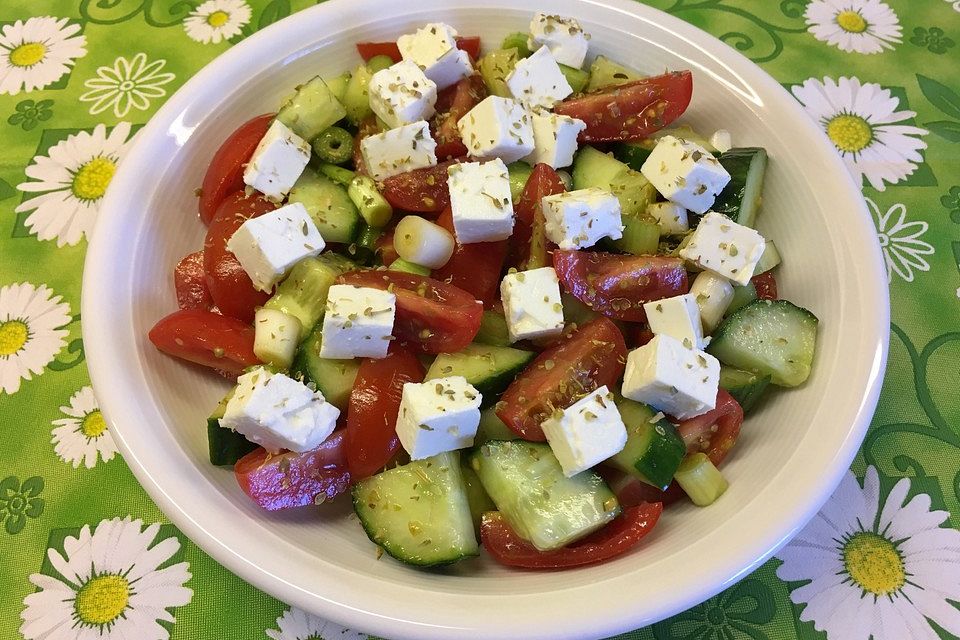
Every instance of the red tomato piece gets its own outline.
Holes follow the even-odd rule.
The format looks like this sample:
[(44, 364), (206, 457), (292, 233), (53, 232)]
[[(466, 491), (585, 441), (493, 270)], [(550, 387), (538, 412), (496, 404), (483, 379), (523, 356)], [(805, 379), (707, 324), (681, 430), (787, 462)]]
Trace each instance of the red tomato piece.
[(399, 339), (417, 345), (421, 351), (428, 353), (452, 353), (460, 350), (469, 344), (479, 330), (483, 307), (472, 295), (457, 287), (432, 278), (409, 273), (385, 270), (381, 271), (354, 271), (339, 276), (336, 282), (393, 291), (396, 297), (396, 312), (393, 335)]
[(376, 242), (376, 251), (380, 256), (382, 264), (388, 266), (392, 264), (395, 260), (399, 258), (399, 254), (396, 251), (394, 244), (394, 231), (388, 231), (381, 235)]
[[(358, 52), (364, 61), (368, 61), (372, 58), (378, 55), (384, 55), (388, 56), (395, 62), (399, 62), (402, 58), (398, 47), (395, 42), (361, 42), (356, 45)], [(456, 36), (456, 43), (458, 48), (467, 52), (474, 61), (479, 57), (481, 44), (479, 36)]]
[(538, 550), (512, 530), (499, 512), (488, 512), (483, 514), (481, 526), (481, 542), (494, 559), (507, 566), (531, 569), (561, 569), (604, 562), (623, 554), (638, 544), (655, 526), (662, 512), (662, 503), (646, 503), (625, 508), (622, 514), (604, 527), (583, 539), (563, 548), (546, 552)]
[(386, 358), (380, 359), (362, 359), (357, 377), (351, 392), (347, 413), (346, 440), (346, 455), (348, 466), (354, 479), (365, 478), (377, 472), (387, 464), (401, 447), (395, 429), (404, 384), (408, 382), (422, 382), (425, 372), (415, 352), (404, 345), (393, 343)]
[(201, 309), (185, 309), (173, 313), (159, 320), (150, 331), (148, 337), (155, 347), (164, 353), (234, 375), (240, 375), (245, 368), (261, 363), (253, 351), (255, 330), (252, 326), (239, 320)]
[(581, 119), (588, 125), (579, 137), (580, 142), (619, 141), (641, 139), (668, 125), (678, 118), (688, 107), (693, 89), (691, 72), (686, 70), (637, 80), (579, 97), (572, 98), (557, 104), (554, 110), (556, 113)]
[(630, 323), (625, 326), (624, 330), (626, 342), (631, 349), (645, 345), (653, 339), (654, 335), (647, 324), (635, 323)]
[(676, 482), (672, 482), (665, 491), (659, 489), (611, 467), (601, 465), (597, 469), (610, 488), (616, 495), (621, 506), (625, 508), (645, 503), (657, 502), (662, 503), (665, 508), (681, 499), (686, 495)]
[(756, 276), (752, 280), (755, 287), (758, 299), (763, 300), (774, 300), (778, 299), (778, 293), (777, 282), (771, 270)]
[(246, 196), (243, 190), (230, 195), (222, 202), (207, 231), (203, 254), (206, 283), (215, 304), (222, 313), (249, 323), (253, 322), (256, 307), (263, 305), (269, 297), (268, 293), (257, 290), (235, 256), (226, 247), (227, 242), (236, 230), (248, 219), (275, 209), (276, 205), (259, 196)]
[(260, 447), (244, 456), (235, 464), (234, 471), (239, 486), (258, 506), (269, 511), (319, 504), (347, 491), (351, 483), (351, 476), (346, 463), (343, 429), (335, 432), (317, 448), (304, 453), (286, 452), (274, 455)]
[(743, 410), (737, 401), (723, 388), (719, 388), (714, 409), (699, 416), (679, 422), (678, 427), (679, 433), (687, 445), (688, 453), (705, 452), (716, 467), (721, 464), (737, 440), (743, 420)]
[(203, 251), (198, 251), (183, 257), (174, 269), (174, 283), (179, 309), (199, 309), (210, 310), (214, 305), (213, 301), (206, 283), (204, 264)]
[(462, 117), (489, 94), (480, 74), (473, 74), (441, 92), (438, 98), (436, 108), (437, 112), (431, 120), (431, 130), (437, 144), (436, 155), (439, 160), (458, 157), (467, 155), (468, 151), (461, 138), (457, 123)]
[(497, 405), (496, 415), (525, 440), (542, 441), (546, 439), (540, 425), (557, 408), (566, 408), (577, 398), (605, 385), (613, 387), (624, 372), (627, 352), (623, 337), (616, 325), (609, 319), (600, 317), (580, 327), (567, 337), (544, 351), (527, 366), (505, 391)]
[[(498, 299), (500, 279), (509, 244), (508, 240), (490, 242), (474, 243), (464, 245), (457, 242), (452, 256), (444, 266), (432, 272), (432, 277), (460, 288), (471, 294), (488, 308)], [(451, 210), (448, 205), (437, 219), (437, 224), (443, 227), (456, 237)]]
[(687, 293), (689, 289), (687, 274), (681, 259), (661, 256), (636, 256), (586, 251), (556, 250), (553, 254), (553, 263), (562, 284), (568, 292), (597, 312), (618, 320), (641, 322), (646, 320), (643, 303)]
[(560, 194), (565, 191), (564, 183), (555, 170), (547, 164), (536, 164), (526, 183), (523, 191), (515, 206), (516, 217), (514, 230), (510, 240), (510, 263), (523, 271), (531, 264), (541, 266), (550, 264), (548, 253), (556, 247), (545, 238), (545, 220), (542, 212), (541, 201), (544, 196)]
[(393, 207), (404, 210), (424, 213), (439, 212), (450, 204), (449, 192), (447, 184), (448, 175), (447, 170), (449, 166), (464, 161), (466, 158), (455, 158), (430, 167), (414, 170), (389, 177), (382, 181), (382, 194)]
[(220, 205), (227, 196), (235, 191), (244, 189), (243, 172), (254, 151), (266, 132), (275, 114), (264, 114), (248, 121), (242, 125), (223, 142), (214, 155), (203, 179), (198, 205), (200, 217), (204, 224), (210, 223)]

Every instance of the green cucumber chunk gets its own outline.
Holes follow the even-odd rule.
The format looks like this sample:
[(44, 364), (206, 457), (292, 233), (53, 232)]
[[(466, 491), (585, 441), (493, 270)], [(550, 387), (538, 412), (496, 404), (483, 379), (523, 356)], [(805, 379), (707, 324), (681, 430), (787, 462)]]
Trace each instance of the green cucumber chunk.
[(676, 481), (695, 505), (703, 507), (708, 506), (714, 502), (730, 487), (727, 481), (705, 453), (696, 453), (687, 457), (680, 466), (675, 475)]
[(388, 68), (391, 67), (394, 63), (393, 59), (389, 56), (384, 54), (380, 54), (372, 57), (365, 64), (372, 74)]
[(311, 333), (300, 345), (291, 368), (291, 375), (306, 382), (312, 382), (323, 395), (326, 400), (343, 411), (347, 409), (351, 393), (360, 365), (360, 359), (347, 360), (322, 358), (319, 354), (322, 342), (322, 327), (318, 324)]
[(726, 215), (738, 223), (750, 227), (755, 227), (756, 219), (761, 203), (762, 189), (768, 158), (765, 149), (757, 147), (750, 148), (733, 148), (719, 156), (719, 162), (731, 176), (731, 180), (715, 200), (712, 210)]
[(506, 84), (506, 78), (513, 70), (519, 58), (517, 48), (506, 48), (492, 51), (481, 57), (477, 63), (477, 67), (483, 81), (491, 95), (507, 98), (511, 98), (512, 94)]
[(226, 407), (235, 391), (233, 387), (220, 402), (207, 420), (208, 449), (210, 462), (216, 466), (232, 467), (239, 459), (259, 446), (249, 441), (240, 433), (220, 426), (219, 420), (224, 416)]
[(515, 32), (507, 35), (504, 39), (501, 45), (501, 49), (516, 49), (519, 56), (523, 58), (529, 57), (533, 53), (528, 44), (528, 34), (523, 32)]
[(276, 118), (303, 139), (310, 141), (326, 129), (342, 119), (347, 115), (344, 107), (321, 77), (317, 76), (297, 88), (296, 92), (280, 109)]
[(733, 285), (733, 297), (724, 315), (729, 315), (744, 307), (757, 299), (757, 294), (755, 285), (750, 281), (748, 284), (743, 286), (737, 285)]
[(319, 232), (326, 242), (348, 243), (354, 240), (362, 222), (361, 216), (344, 188), (325, 176), (308, 167), (306, 167), (289, 192), (288, 203), (301, 203), (316, 225)]
[(478, 537), (483, 513), (496, 510), (496, 506), (485, 491), (479, 478), (464, 458), (461, 462), (461, 472), (475, 531)]
[(480, 327), (474, 338), (474, 343), (503, 347), (509, 347), (511, 343), (507, 326), (506, 320), (503, 313), (491, 310), (484, 310), (482, 317)]
[(346, 72), (327, 81), (327, 85), (333, 95), (342, 103), (346, 88), (351, 78), (351, 72)]
[(727, 391), (738, 402), (745, 413), (749, 411), (763, 395), (771, 380), (771, 375), (761, 375), (747, 371), (740, 370), (726, 365), (720, 365), (719, 386)]
[(589, 83), (591, 76), (590, 72), (579, 69), (562, 64), (558, 64), (559, 68), (575, 94), (582, 92)]
[(589, 80), (585, 91), (590, 92), (612, 86), (623, 84), (633, 80), (640, 79), (645, 76), (636, 71), (609, 59), (602, 55), (598, 55), (590, 65)]
[(343, 97), (343, 105), (348, 121), (355, 126), (359, 125), (361, 121), (373, 113), (369, 103), (368, 87), (373, 74), (364, 63), (355, 68), (345, 90)]
[(633, 401), (618, 395), (615, 400), (616, 404), (627, 430), (628, 437), (626, 445), (619, 453), (607, 460), (607, 463), (655, 487), (665, 490), (672, 480), (686, 453), (686, 445), (673, 424), (666, 420), (662, 413), (657, 413), (646, 404)]
[(518, 161), (507, 165), (512, 202), (516, 205), (520, 198), (528, 180), (532, 172), (532, 167), (526, 162)]
[(780, 264), (782, 260), (779, 251), (772, 240), (766, 239), (764, 251), (756, 265), (754, 272), (754, 276), (764, 273), (771, 270)]
[(510, 429), (496, 414), (494, 405), (481, 410), (480, 420), (474, 442), (474, 446), (477, 447), (491, 441), (506, 441), (519, 439), (519, 435)]
[(329, 289), (340, 274), (355, 269), (357, 264), (332, 252), (325, 252), (319, 256), (306, 258), (295, 264), (290, 273), (278, 286), (272, 297), (265, 303), (265, 307), (276, 309), (295, 317), (300, 321), (304, 332), (308, 331), (315, 326), (324, 313)]
[(457, 353), (440, 353), (426, 372), (425, 380), (450, 376), (462, 376), (482, 394), (482, 406), (488, 406), (494, 403), (500, 395), (535, 356), (534, 352), (507, 347), (478, 344), (470, 344)]

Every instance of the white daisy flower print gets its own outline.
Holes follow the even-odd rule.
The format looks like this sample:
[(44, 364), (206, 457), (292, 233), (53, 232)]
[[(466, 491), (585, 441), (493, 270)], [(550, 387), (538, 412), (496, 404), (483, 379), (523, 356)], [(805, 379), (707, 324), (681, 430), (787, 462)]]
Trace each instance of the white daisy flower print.
[(896, 14), (887, 4), (878, 0), (814, 0), (807, 5), (805, 12), (806, 23), (809, 27), (808, 31), (818, 39), (844, 51), (865, 54), (877, 54), (902, 42), (902, 29)]
[(78, 34), (81, 25), (70, 23), (67, 18), (40, 16), (14, 22), (0, 27), (0, 94), (16, 95), (22, 90), (28, 92), (46, 87), (60, 79), (75, 64), (75, 60), (86, 55), (86, 37)]
[(92, 534), (88, 524), (82, 528), (77, 538), (67, 537), (64, 541), (64, 554), (48, 548), (48, 557), (60, 578), (33, 573), (28, 580), (41, 590), (25, 596), (20, 632), (26, 640), (114, 640), (136, 638), (140, 640), (166, 640), (170, 634), (159, 622), (175, 622), (168, 609), (189, 604), (194, 592), (183, 585), (192, 577), (187, 562), (182, 562), (161, 568), (181, 547), (176, 536), (156, 540), (161, 525), (155, 523), (144, 528), (141, 520), (128, 518), (100, 521)]
[(296, 608), (291, 608), (276, 620), (278, 629), (269, 629), (265, 631), (266, 635), (273, 640), (314, 640), (318, 639), (339, 640), (367, 640), (368, 635), (350, 630)]
[(842, 77), (837, 81), (826, 77), (822, 82), (812, 78), (792, 88), (792, 93), (803, 106), (810, 117), (820, 124), (837, 149), (858, 184), (865, 178), (875, 190), (884, 191), (887, 184), (896, 184), (912, 174), (923, 160), (919, 150), (927, 148), (927, 144), (917, 136), (927, 135), (927, 130), (913, 126), (896, 124), (917, 115), (912, 110), (897, 111), (900, 101), (886, 89), (875, 83), (862, 83), (855, 77)]
[(930, 270), (930, 265), (923, 256), (935, 254), (934, 246), (920, 239), (930, 227), (926, 221), (919, 220), (907, 222), (905, 205), (901, 203), (892, 205), (885, 213), (881, 213), (880, 208), (870, 198), (864, 198), (874, 218), (887, 269), (888, 282), (892, 280), (892, 274), (895, 273), (906, 282), (912, 282), (914, 278), (914, 270), (926, 272)]
[(98, 403), (90, 386), (85, 386), (70, 397), (68, 406), (61, 406), (60, 411), (68, 417), (53, 420), (52, 442), (57, 456), (63, 461), (71, 464), (76, 470), (82, 462), (86, 468), (92, 469), (101, 458), (104, 462), (110, 461), (117, 453), (117, 448), (99, 408)]
[(783, 563), (776, 573), (784, 581), (807, 581), (791, 593), (792, 602), (806, 605), (799, 619), (813, 622), (817, 630), (826, 632), (828, 640), (938, 640), (939, 636), (926, 620), (931, 620), (952, 634), (960, 634), (960, 611), (947, 601), (960, 601), (960, 531), (939, 527), (950, 515), (945, 511), (930, 511), (931, 501), (927, 494), (919, 494), (906, 501), (910, 488), (910, 479), (900, 479), (881, 505), (879, 476), (873, 467), (868, 467), (862, 489), (853, 474), (848, 473), (827, 505), (777, 556)]
[(89, 90), (79, 97), (79, 101), (92, 103), (88, 112), (94, 116), (110, 109), (117, 118), (126, 117), (132, 107), (145, 112), (149, 107), (151, 99), (160, 98), (166, 95), (166, 90), (162, 87), (175, 79), (175, 74), (167, 72), (161, 73), (166, 64), (166, 60), (162, 59), (149, 62), (145, 53), (137, 53), (131, 61), (122, 56), (118, 57), (112, 66), (104, 66), (97, 68), (96, 77), (85, 81), (84, 86)]
[(200, 43), (219, 43), (240, 34), (242, 28), (250, 22), (252, 12), (248, 4), (242, 0), (208, 0), (201, 4), (186, 17), (183, 22), (187, 36)]
[(51, 147), (45, 155), (36, 156), (24, 172), (33, 180), (16, 185), (23, 192), (43, 194), (25, 201), (16, 208), (16, 212), (31, 212), (25, 221), (26, 226), (41, 240), (56, 240), (57, 246), (74, 245), (90, 233), (94, 225), (102, 198), (130, 142), (131, 123), (121, 121), (108, 135), (105, 124), (98, 124), (91, 132), (79, 132)]
[(72, 321), (70, 306), (45, 285), (36, 286), (27, 282), (0, 287), (0, 393), (13, 394), (19, 390), (22, 380), (31, 380), (33, 375), (40, 375), (65, 345), (68, 332), (63, 327)]

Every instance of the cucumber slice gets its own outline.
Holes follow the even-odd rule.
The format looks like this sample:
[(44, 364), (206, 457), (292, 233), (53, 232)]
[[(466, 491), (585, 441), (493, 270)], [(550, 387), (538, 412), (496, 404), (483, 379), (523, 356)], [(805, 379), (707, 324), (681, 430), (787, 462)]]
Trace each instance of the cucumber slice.
[(514, 32), (506, 36), (502, 42), (501, 49), (515, 49), (518, 53), (519, 56), (525, 58), (533, 54), (528, 45), (528, 34), (524, 32)]
[(609, 154), (600, 151), (589, 145), (585, 145), (577, 152), (572, 166), (573, 188), (577, 190), (591, 187), (608, 188), (613, 179), (627, 166)]
[(418, 566), (432, 566), (453, 563), (465, 557), (478, 555), (479, 550), (457, 451), (431, 457), (388, 470), (359, 482), (352, 491), (354, 509), (368, 537), (393, 557), (405, 563)]
[(474, 438), (474, 446), (477, 447), (488, 442), (495, 441), (506, 441), (519, 439), (519, 435), (514, 432), (495, 414), (495, 407), (490, 406), (480, 411), (480, 420), (476, 434)]
[(373, 57), (366, 61), (366, 66), (372, 73), (376, 73), (380, 71), (388, 68), (394, 64), (393, 60), (390, 56), (383, 54), (373, 56)]
[(343, 411), (347, 409), (350, 396), (360, 364), (360, 360), (340, 360), (326, 359), (319, 356), (322, 340), (321, 326), (318, 325), (299, 347), (291, 368), (291, 374), (295, 377), (314, 384), (327, 401)]
[(771, 270), (780, 264), (782, 260), (779, 251), (772, 240), (766, 239), (764, 251), (754, 270), (754, 276), (764, 273)]
[(784, 300), (758, 300), (730, 315), (718, 327), (707, 350), (724, 364), (762, 375), (770, 375), (773, 384), (791, 387), (802, 384), (809, 376), (814, 356), (818, 322), (817, 317), (809, 311)]
[(512, 203), (518, 203), (527, 182), (532, 172), (532, 167), (526, 162), (518, 161), (507, 165), (511, 194)]
[(218, 466), (232, 467), (243, 456), (257, 448), (257, 444), (251, 442), (238, 432), (220, 426), (219, 421), (224, 415), (227, 404), (235, 392), (233, 387), (221, 401), (207, 420), (208, 450), (211, 464)]
[(727, 481), (704, 453), (695, 453), (686, 458), (680, 466), (675, 476), (677, 482), (695, 505), (703, 507), (712, 504), (730, 487)]
[(470, 454), (470, 466), (476, 471), (485, 489), (511, 527), (522, 537), (528, 540), (539, 550), (546, 551), (562, 547), (602, 527), (618, 515), (621, 509), (615, 496), (600, 477), (591, 471), (584, 471), (570, 478), (565, 477), (558, 461), (547, 444), (516, 440), (486, 443)]
[(506, 84), (506, 78), (513, 70), (519, 58), (517, 48), (506, 48), (492, 51), (481, 57), (477, 64), (478, 70), (490, 94), (506, 98), (511, 98), (512, 94)]
[(373, 113), (369, 103), (368, 87), (373, 74), (365, 64), (361, 64), (354, 70), (343, 95), (343, 105), (348, 121), (356, 127), (360, 122)]
[(626, 445), (619, 453), (607, 460), (607, 463), (655, 487), (666, 490), (686, 453), (686, 447), (675, 426), (665, 419), (662, 413), (657, 414), (647, 405), (618, 396), (615, 401), (627, 430), (628, 437)]
[(636, 71), (611, 60), (602, 55), (598, 55), (590, 65), (589, 81), (585, 91), (590, 92), (612, 86), (623, 84), (632, 80), (639, 79), (645, 76)]
[(388, 269), (394, 271), (399, 271), (426, 276), (430, 276), (431, 273), (431, 269), (408, 261), (401, 258), (398, 258), (388, 266)]
[(720, 365), (719, 386), (729, 392), (740, 405), (745, 414), (755, 405), (769, 385), (771, 376), (767, 375), (763, 376), (724, 365)]
[(345, 72), (339, 76), (327, 81), (327, 85), (333, 95), (342, 103), (346, 89), (351, 77), (351, 72)]
[(309, 141), (347, 115), (344, 107), (321, 77), (317, 76), (298, 88), (295, 95), (282, 106), (277, 115), (277, 119), (302, 138)]
[(271, 298), (265, 303), (264, 307), (281, 311), (297, 318), (300, 322), (304, 332), (313, 328), (324, 313), (328, 290), (340, 274), (356, 268), (356, 264), (346, 258), (330, 252), (318, 256), (304, 259), (295, 264), (290, 273), (280, 284)]
[(490, 310), (484, 310), (482, 317), (480, 327), (474, 338), (475, 343), (501, 347), (509, 347), (511, 343), (506, 321), (503, 313)]
[(755, 227), (756, 217), (761, 203), (762, 187), (768, 159), (765, 149), (757, 147), (750, 148), (734, 148), (720, 155), (719, 162), (731, 176), (731, 180), (715, 200), (712, 210), (726, 215), (738, 223), (750, 227)]
[(483, 513), (490, 511), (495, 511), (496, 507), (484, 489), (480, 480), (475, 471), (468, 465), (465, 459), (461, 462), (461, 472), (471, 515), (474, 525), (475, 531), (478, 537)]
[(425, 380), (429, 380), (453, 375), (462, 376), (482, 394), (482, 406), (488, 406), (494, 403), (500, 395), (535, 356), (533, 352), (512, 348), (478, 344), (471, 344), (456, 353), (440, 353), (426, 372)]
[(590, 72), (579, 69), (562, 64), (558, 64), (559, 68), (575, 94), (582, 92), (588, 84), (591, 77)]
[(329, 242), (344, 243), (352, 242), (358, 233), (362, 218), (344, 188), (325, 176), (307, 167), (299, 177), (289, 193), (288, 203), (302, 203), (325, 241)]
[(744, 286), (733, 285), (733, 297), (726, 310), (724, 315), (729, 315), (744, 307), (757, 299), (757, 294), (755, 285), (751, 282)]

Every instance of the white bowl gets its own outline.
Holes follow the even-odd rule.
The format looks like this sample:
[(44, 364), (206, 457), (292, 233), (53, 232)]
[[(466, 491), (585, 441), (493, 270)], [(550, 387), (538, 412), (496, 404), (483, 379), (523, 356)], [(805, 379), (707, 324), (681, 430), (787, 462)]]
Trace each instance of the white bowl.
[(88, 252), (83, 285), (83, 332), (91, 375), (100, 403), (127, 463), (162, 510), (200, 547), (241, 577), (286, 602), (354, 628), (396, 639), (599, 638), (652, 623), (704, 600), (748, 574), (790, 538), (823, 505), (854, 457), (875, 407), (886, 356), (889, 311), (886, 282), (875, 234), (859, 192), (827, 139), (777, 83), (730, 47), (682, 21), (628, 0), (553, 0), (550, 10), (579, 18), (592, 36), (591, 49), (651, 73), (689, 67), (694, 73), (694, 99), (683, 121), (704, 132), (726, 127), (738, 145), (763, 145), (771, 157), (759, 230), (776, 241), (786, 259), (777, 274), (782, 295), (814, 312), (821, 318), (817, 357), (811, 378), (802, 388), (774, 392), (761, 409), (749, 417), (733, 456), (723, 470), (731, 488), (715, 505), (701, 510), (688, 504), (669, 508), (655, 532), (634, 552), (604, 565), (557, 573), (512, 572), (483, 557), (442, 571), (418, 571), (377, 555), (343, 500), (331, 507), (279, 514), (261, 512), (238, 488), (231, 472), (208, 464), (204, 419), (226, 388), (226, 382), (156, 352), (145, 336), (154, 322), (176, 308), (170, 273), (178, 258), (201, 247), (204, 234), (193, 193), (215, 148), (242, 120), (273, 109), (294, 85), (316, 74), (333, 76), (357, 64), (355, 41), (388, 40), (425, 22), (443, 20), (466, 34), (479, 34), (488, 48), (509, 32), (523, 30), (542, 4), (528, 0), (416, 0), (340, 0), (305, 10), (234, 47), (191, 79), (147, 124), (113, 180)]

